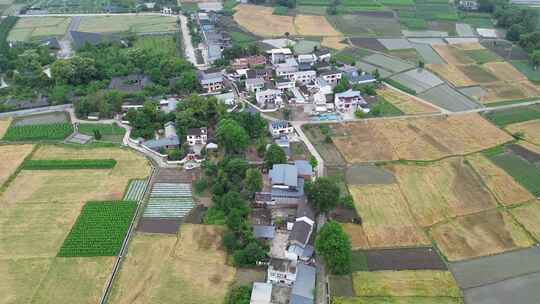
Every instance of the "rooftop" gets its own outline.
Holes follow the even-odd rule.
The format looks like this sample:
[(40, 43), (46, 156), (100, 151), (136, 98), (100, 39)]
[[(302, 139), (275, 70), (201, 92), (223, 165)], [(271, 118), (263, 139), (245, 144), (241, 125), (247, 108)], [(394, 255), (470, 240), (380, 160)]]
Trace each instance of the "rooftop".
[(253, 228), (253, 233), (255, 238), (273, 239), (275, 235), (275, 230), (274, 226), (268, 225), (254, 225)]
[(314, 267), (299, 263), (297, 266), (296, 282), (294, 284), (291, 295), (290, 300), (290, 304), (310, 304), (314, 303), (314, 292), (315, 286), (316, 270)]
[(282, 185), (290, 187), (298, 187), (298, 171), (296, 166), (287, 164), (275, 164), (269, 173), (270, 177), (272, 181), (272, 185)]
[(268, 283), (254, 282), (253, 285), (251, 296), (250, 304), (267, 304), (271, 302), (272, 292), (272, 284)]

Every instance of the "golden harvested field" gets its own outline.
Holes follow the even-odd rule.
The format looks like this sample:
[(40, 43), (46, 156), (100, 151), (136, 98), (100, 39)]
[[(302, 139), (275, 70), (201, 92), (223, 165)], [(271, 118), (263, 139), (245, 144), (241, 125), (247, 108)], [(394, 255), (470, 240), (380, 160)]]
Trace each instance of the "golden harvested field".
[(332, 49), (341, 50), (347, 48), (349, 45), (342, 42), (345, 38), (343, 36), (340, 36), (336, 37), (323, 37), (321, 44), (323, 47), (327, 47)]
[(465, 114), (446, 117), (401, 118), (382, 120), (371, 120), (360, 122), (330, 125), (335, 135), (332, 140), (345, 159), (349, 163), (358, 163), (375, 161), (405, 159), (410, 160), (434, 160), (453, 155), (462, 155), (478, 151), (510, 141), (512, 137), (496, 127), (477, 114)]
[(467, 43), (463, 43), (455, 44), (451, 45), (461, 50), (479, 50), (484, 49), (486, 48), (479, 43), (477, 42), (469, 42)]
[(430, 243), (423, 231), (415, 223), (406, 202), (397, 185), (392, 184), (390, 185), (384, 185), (354, 186), (349, 189), (354, 199), (355, 206), (362, 218), (362, 224), (370, 247), (376, 248), (399, 247), (425, 245)]
[(504, 205), (509, 206), (526, 202), (534, 199), (534, 196), (531, 194), (502, 169), (493, 163), (481, 154), (476, 154), (467, 157), (467, 160), (496, 198), (498, 202)]
[(483, 256), (491, 255), (519, 248), (524, 248), (532, 246), (534, 242), (527, 234), (512, 218), (506, 211), (499, 211), (495, 209), (475, 214), (457, 218), (448, 222), (434, 226), (431, 230), (431, 235), (444, 255), (451, 261), (458, 261)]
[(11, 123), (12, 119), (10, 118), (4, 118), (0, 119), (0, 140), (3, 137), (8, 128)]
[(343, 40), (342, 34), (333, 27), (327, 20), (325, 16), (303, 15), (297, 15), (294, 20), (296, 30), (299, 35), (308, 36), (341, 36)]
[(467, 56), (465, 52), (464, 52), (458, 48), (448, 45), (434, 45), (433, 48), (448, 64), (452, 65), (456, 65), (475, 64), (474, 60)]
[(369, 247), (368, 241), (362, 225), (350, 223), (342, 223), (340, 224), (345, 232), (350, 238), (351, 242), (351, 246), (353, 250), (364, 249), (368, 249)]
[(45, 275), (46, 275), (53, 258), (39, 258), (25, 259), (21, 258), (13, 259), (6, 259), (0, 258), (0, 272), (2, 275), (2, 280), (0, 280), (0, 304), (25, 303), (30, 303), (33, 295)]
[(292, 35), (297, 35), (294, 23), (293, 17), (289, 16), (283, 16), (273, 15), (273, 9), (269, 7), (256, 6), (256, 5), (242, 4), (235, 6), (234, 20), (242, 27), (256, 35), (264, 37), (270, 37), (283, 36), (287, 31)]
[(2, 158), (0, 162), (0, 186), (13, 174), (26, 157), (30, 154), (34, 147), (33, 145), (0, 145), (0, 154)]
[(387, 88), (377, 90), (377, 95), (382, 97), (389, 102), (406, 114), (416, 114), (435, 113), (440, 111), (435, 108), (419, 101), (415, 98), (411, 96), (404, 94), (399, 91)]
[(22, 202), (7, 205), (3, 204), (0, 210), (0, 250), (0, 259), (9, 258), (51, 257), (55, 256), (79, 214), (82, 207), (82, 203), (68, 203), (48, 202), (44, 203)]
[(507, 62), (490, 62), (482, 65), (498, 77), (505, 80), (505, 81), (512, 82), (526, 80), (526, 76), (521, 73), (517, 69)]
[(32, 303), (54, 303), (63, 304), (78, 303), (85, 304), (98, 303), (111, 272), (115, 257), (85, 257), (83, 258), (55, 258), (52, 263), (49, 270), (33, 296)]
[(514, 83), (498, 82), (482, 86), (486, 93), (479, 101), (486, 104), (506, 100), (511, 100), (522, 99), (527, 98), (527, 94), (522, 89), (519, 83), (520, 82)]
[(530, 232), (532, 236), (538, 240), (540, 239), (540, 223), (538, 219), (540, 218), (540, 202), (537, 201), (517, 207), (510, 210), (510, 212), (516, 219), (519, 223), (523, 225), (526, 230)]
[(504, 128), (513, 134), (519, 132), (523, 132), (525, 140), (529, 141), (535, 144), (540, 144), (540, 119), (536, 120), (527, 121), (519, 123), (511, 124)]
[(221, 248), (221, 238), (224, 231), (223, 227), (203, 225), (191, 225), (187, 224), (181, 226), (179, 236), (173, 236), (138, 234), (131, 241), (127, 256), (119, 276), (113, 288), (109, 303), (172, 303), (182, 299), (182, 303), (189, 304), (197, 304), (201, 303), (214, 304), (222, 303), (230, 284), (234, 281), (236, 271), (234, 267), (226, 265), (226, 254)]
[(520, 145), (524, 147), (529, 150), (538, 154), (540, 154), (540, 147), (536, 145), (527, 142), (521, 141), (520, 140), (519, 145)]
[(353, 273), (353, 284), (356, 295), (370, 297), (368, 296), (415, 297), (462, 297), (461, 292), (451, 273), (447, 271), (421, 270), (408, 270), (404, 271), (387, 271), (357, 272)]
[(395, 174), (400, 188), (408, 203), (411, 212), (419, 225), (424, 228), (454, 217), (478, 212), (497, 207), (496, 200), (477, 177), (474, 171), (467, 165), (461, 157), (456, 157), (443, 160), (436, 163), (423, 166), (405, 165), (392, 165), (387, 167)]
[(446, 64), (427, 64), (427, 68), (432, 71), (439, 76), (445, 79), (455, 86), (458, 87), (462, 87), (475, 85), (477, 83), (470, 79), (460, 70), (454, 65)]

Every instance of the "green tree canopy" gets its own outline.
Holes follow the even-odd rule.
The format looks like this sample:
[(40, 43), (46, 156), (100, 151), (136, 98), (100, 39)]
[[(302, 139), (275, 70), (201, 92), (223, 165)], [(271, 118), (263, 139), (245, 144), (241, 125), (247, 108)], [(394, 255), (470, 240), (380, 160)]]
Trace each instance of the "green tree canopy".
[(239, 123), (232, 119), (222, 119), (218, 124), (216, 134), (219, 144), (224, 147), (227, 153), (239, 153), (245, 151), (249, 143), (249, 137), (247, 133), (244, 128), (238, 124)]
[(263, 186), (263, 181), (261, 172), (257, 169), (256, 168), (252, 168), (247, 170), (246, 175), (244, 182), (244, 188), (252, 195), (256, 192), (258, 192), (262, 190)]
[(334, 181), (327, 177), (319, 177), (313, 182), (306, 182), (304, 187), (307, 197), (308, 201), (314, 208), (320, 212), (327, 212), (331, 210), (337, 206), (339, 201), (340, 195), (340, 190), (338, 186)]
[(240, 287), (236, 287), (229, 291), (225, 300), (225, 304), (250, 304), (251, 297), (251, 293), (252, 289), (250, 287), (246, 286), (238, 286)]
[(272, 168), (274, 164), (283, 164), (287, 162), (287, 157), (284, 151), (279, 145), (275, 144), (271, 144), (265, 154), (264, 158), (265, 166), (268, 170)]
[(317, 254), (323, 257), (329, 270), (334, 274), (342, 275), (350, 273), (351, 259), (351, 248), (350, 239), (337, 222), (333, 221), (329, 221), (321, 229), (318, 234), (315, 242), (315, 246)]

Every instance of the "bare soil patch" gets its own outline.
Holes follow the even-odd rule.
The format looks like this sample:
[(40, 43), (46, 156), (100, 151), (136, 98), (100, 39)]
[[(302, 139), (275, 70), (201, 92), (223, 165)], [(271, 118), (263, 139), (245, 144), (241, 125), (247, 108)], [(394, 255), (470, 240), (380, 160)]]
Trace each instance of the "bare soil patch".
[(337, 50), (342, 50), (350, 46), (342, 41), (345, 39), (343, 36), (337, 36), (335, 37), (323, 37), (321, 44), (324, 47), (326, 47)]
[(288, 31), (292, 36), (297, 34), (294, 24), (294, 18), (290, 16), (283, 16), (273, 15), (273, 9), (269, 7), (264, 7), (255, 5), (243, 4), (235, 6), (234, 20), (242, 27), (256, 35), (264, 37), (271, 37), (282, 36)]
[(534, 243), (525, 232), (512, 218), (506, 211), (491, 210), (461, 217), (436, 226), (431, 229), (431, 235), (445, 256), (451, 261), (458, 261), (482, 256), (491, 255), (520, 248), (525, 248), (530, 246)]
[(455, 65), (447, 64), (428, 64), (427, 67), (436, 74), (441, 77), (445, 79), (457, 87), (462, 87), (475, 85), (477, 83), (472, 80), (459, 69)]
[(464, 51), (457, 48), (453, 46), (447, 45), (433, 45), (433, 47), (436, 51), (448, 64), (452, 65), (456, 65), (475, 64), (474, 60), (468, 57)]
[(505, 171), (493, 163), (481, 154), (476, 154), (467, 157), (467, 161), (477, 173), (499, 202), (507, 206), (524, 203), (535, 198), (524, 188), (518, 183)]
[(342, 223), (341, 225), (344, 230), (349, 237), (351, 241), (351, 246), (353, 250), (362, 249), (368, 249), (369, 247), (368, 241), (364, 230), (362, 226), (363, 225), (358, 224), (348, 223)]
[(540, 119), (536, 120), (533, 120), (519, 123), (511, 124), (505, 127), (509, 132), (513, 133), (523, 132), (525, 140), (529, 141), (535, 144), (540, 144)]
[(399, 109), (406, 114), (417, 114), (434, 113), (439, 112), (437, 109), (429, 105), (418, 100), (414, 97), (389, 88), (385, 88), (383, 89), (377, 90), (377, 94), (395, 106)]
[(362, 217), (362, 225), (371, 248), (378, 248), (403, 247), (422, 245), (427, 245), (429, 241), (424, 233), (415, 223), (406, 202), (397, 185), (369, 185), (371, 186), (351, 187), (350, 191), (354, 199), (356, 208)]
[(394, 172), (399, 182), (399, 186), (409, 205), (412, 213), (420, 226), (427, 227), (447, 219), (459, 216), (478, 212), (496, 207), (496, 200), (484, 186), (470, 167), (464, 163), (463, 159), (459, 157), (447, 159), (433, 164), (423, 166), (397, 165), (388, 166), (390, 170)]
[(490, 62), (482, 65), (495, 75), (501, 79), (511, 82), (518, 81), (527, 80), (526, 76), (521, 73), (517, 69), (507, 62)]
[(347, 184), (352, 185), (358, 185), (381, 184), (390, 184), (395, 183), (396, 179), (391, 172), (385, 169), (378, 166), (372, 165), (353, 165), (347, 169), (346, 174), (346, 178)]
[(0, 145), (0, 154), (2, 158), (0, 162), (0, 186), (13, 174), (28, 155), (30, 154), (34, 147), (33, 145)]
[(12, 121), (12, 119), (10, 118), (3, 118), (1, 119), (0, 120), (0, 139), (2, 139), (5, 133), (9, 127)]
[(419, 248), (386, 249), (376, 250), (367, 250), (366, 252), (368, 263), (368, 267), (370, 271), (391, 270), (446, 270), (447, 266), (443, 261), (434, 248), (430, 247), (423, 247)]
[(137, 227), (137, 231), (148, 233), (158, 233), (171, 234), (176, 235), (182, 222), (179, 218), (169, 218), (171, 219), (163, 218), (141, 218), (139, 222)]

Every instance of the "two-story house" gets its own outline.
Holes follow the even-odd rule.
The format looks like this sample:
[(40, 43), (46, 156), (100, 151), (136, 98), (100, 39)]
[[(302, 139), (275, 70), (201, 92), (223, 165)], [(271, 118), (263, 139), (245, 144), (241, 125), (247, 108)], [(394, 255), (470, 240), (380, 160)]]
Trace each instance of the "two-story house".
[(272, 258), (268, 266), (267, 273), (267, 282), (274, 284), (285, 284), (291, 286), (296, 280), (296, 261), (286, 259), (282, 259)]
[(292, 89), (295, 88), (295, 81), (291, 79), (282, 77), (279, 77), (275, 82), (276, 88), (282, 92), (284, 92)]
[(325, 70), (320, 73), (320, 77), (321, 77), (329, 83), (334, 86), (341, 80), (342, 76), (342, 72), (336, 69), (328, 69), (330, 70)]
[(272, 89), (268, 89), (266, 90), (262, 90), (258, 92), (256, 92), (256, 100), (258, 105), (262, 107), (279, 107), (283, 104), (283, 100), (281, 97), (282, 92), (279, 90)]
[(303, 84), (307, 84), (312, 82), (315, 80), (317, 75), (316, 71), (312, 70), (308, 70), (304, 71), (299, 71), (295, 72), (293, 76), (294, 80)]
[(281, 136), (293, 133), (294, 129), (292, 125), (289, 122), (282, 120), (278, 121), (273, 121), (269, 123), (269, 131), (271, 135), (275, 138), (281, 137)]
[(248, 78), (247, 80), (246, 78), (245, 84), (246, 90), (249, 92), (258, 92), (264, 89), (265, 85), (265, 82), (263, 78)]
[(202, 145), (202, 146), (206, 145), (208, 139), (207, 128), (203, 127), (204, 128), (194, 128), (188, 129), (186, 139), (187, 137), (187, 141), (188, 145), (192, 146), (197, 145)]
[[(334, 99), (335, 108), (340, 111), (344, 111), (355, 110), (360, 106), (366, 106), (367, 104), (365, 100), (362, 97), (359, 91), (355, 91), (351, 89), (344, 92), (335, 94)], [(369, 108), (368, 111), (369, 113)]]
[(277, 64), (282, 63), (286, 61), (286, 59), (294, 57), (292, 51), (288, 48), (280, 48), (278, 49), (272, 49), (267, 51), (267, 55), (268, 54), (270, 58), (270, 62), (273, 64)]
[(223, 89), (224, 86), (223, 81), (223, 76), (221, 72), (210, 73), (206, 73), (202, 71), (199, 71), (198, 75), (198, 79), (201, 85), (206, 92), (211, 93), (217, 92)]

